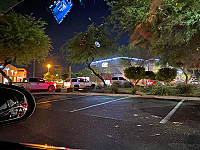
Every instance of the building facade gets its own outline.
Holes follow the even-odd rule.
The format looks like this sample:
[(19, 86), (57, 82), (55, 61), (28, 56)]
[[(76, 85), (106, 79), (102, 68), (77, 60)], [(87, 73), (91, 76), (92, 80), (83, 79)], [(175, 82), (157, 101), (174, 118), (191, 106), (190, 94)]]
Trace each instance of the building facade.
[(91, 64), (93, 66), (98, 67), (98, 68), (105, 79), (110, 80), (114, 76), (120, 76), (125, 77), (124, 74), (124, 70), (128, 67), (133, 66), (137, 67), (138, 66), (144, 67), (145, 69), (145, 71), (152, 71), (156, 73), (160, 68), (159, 63), (158, 64), (159, 60), (158, 59), (146, 60), (136, 58), (122, 57), (116, 57), (114, 58), (108, 59), (96, 61)]
[[(6, 66), (3, 71), (8, 75), (13, 82), (21, 82), (24, 80), (22, 79), (27, 77), (27, 73), (26, 69), (22, 68), (18, 68), (10, 64)], [(0, 83), (4, 83), (4, 84), (8, 82), (9, 81), (0, 74)]]
[[(106, 59), (93, 62), (91, 65), (94, 67), (98, 68), (98, 69), (101, 74), (101, 75), (104, 79), (107, 85), (109, 85), (111, 82), (112, 77), (116, 77), (117, 76), (126, 78), (124, 75), (124, 70), (128, 67), (132, 66), (139, 67), (144, 67), (145, 69), (145, 71), (153, 71), (154, 73), (158, 72), (158, 70), (162, 67), (159, 65), (159, 61), (158, 59), (154, 59), (146, 60), (136, 58), (124, 57), (116, 57), (114, 58)], [(97, 82), (102, 82), (99, 80), (97, 80)], [(143, 81), (142, 81), (140, 82), (145, 82)]]

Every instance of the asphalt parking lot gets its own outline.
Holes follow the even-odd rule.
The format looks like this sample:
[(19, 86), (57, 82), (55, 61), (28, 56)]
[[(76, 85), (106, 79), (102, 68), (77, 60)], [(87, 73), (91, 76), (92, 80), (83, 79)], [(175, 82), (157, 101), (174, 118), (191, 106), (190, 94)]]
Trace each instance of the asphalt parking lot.
[(188, 101), (176, 100), (136, 98), (132, 97), (104, 96), (80, 95), (76, 95), (34, 94), (35, 100), (36, 98), (37, 107), (33, 115), (28, 119), (23, 122), (15, 124), (0, 127), (0, 140), (4, 141), (30, 143), (41, 144), (45, 144), (57, 146), (63, 146), (72, 148), (89, 149), (93, 150), (96, 149), (131, 149), (181, 149), (199, 149), (200, 143), (200, 101)]

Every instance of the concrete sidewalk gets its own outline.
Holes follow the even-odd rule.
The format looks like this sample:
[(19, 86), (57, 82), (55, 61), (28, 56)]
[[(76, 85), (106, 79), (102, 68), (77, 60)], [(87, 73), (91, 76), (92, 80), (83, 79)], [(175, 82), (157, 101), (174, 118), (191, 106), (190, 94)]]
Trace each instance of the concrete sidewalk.
[(171, 96), (165, 96), (149, 95), (140, 95), (124, 94), (116, 94), (100, 93), (90, 93), (74, 92), (68, 92), (70, 93), (62, 92), (38, 92), (36, 93), (31, 93), (34, 95), (44, 94), (45, 95), (52, 95), (50, 94), (55, 95), (87, 95), (102, 96), (112, 96), (127, 97), (145, 98), (158, 99), (176, 100), (180, 101), (181, 100), (196, 101), (200, 101), (200, 97), (187, 97)]

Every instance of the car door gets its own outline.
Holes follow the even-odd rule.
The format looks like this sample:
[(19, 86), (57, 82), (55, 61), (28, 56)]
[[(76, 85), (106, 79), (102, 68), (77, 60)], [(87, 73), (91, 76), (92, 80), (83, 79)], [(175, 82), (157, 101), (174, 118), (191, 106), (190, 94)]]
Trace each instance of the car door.
[(38, 86), (38, 82), (37, 78), (29, 78), (29, 82), (27, 82), (27, 89), (32, 90), (36, 90)]
[(90, 80), (85, 79), (85, 86), (91, 86), (91, 82), (88, 81)]
[(43, 79), (39, 78), (38, 81), (38, 89), (44, 90), (42, 89), (48, 89), (49, 84), (44, 81)]

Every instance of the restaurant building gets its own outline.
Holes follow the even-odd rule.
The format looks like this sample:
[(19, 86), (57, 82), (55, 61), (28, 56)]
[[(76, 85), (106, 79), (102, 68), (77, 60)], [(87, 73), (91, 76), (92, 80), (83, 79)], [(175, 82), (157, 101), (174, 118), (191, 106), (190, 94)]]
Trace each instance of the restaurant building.
[[(4, 69), (3, 71), (9, 76), (13, 83), (14, 82), (22, 82), (24, 77), (25, 78), (27, 77), (27, 73), (26, 69), (22, 68), (18, 68), (10, 64), (8, 64)], [(9, 81), (0, 74), (0, 83), (4, 83), (4, 84), (8, 82)]]

